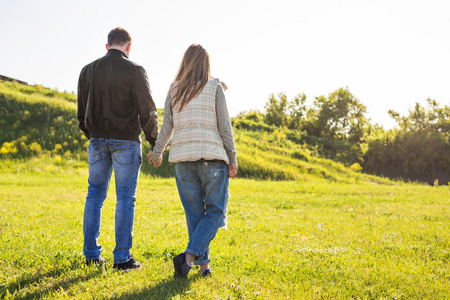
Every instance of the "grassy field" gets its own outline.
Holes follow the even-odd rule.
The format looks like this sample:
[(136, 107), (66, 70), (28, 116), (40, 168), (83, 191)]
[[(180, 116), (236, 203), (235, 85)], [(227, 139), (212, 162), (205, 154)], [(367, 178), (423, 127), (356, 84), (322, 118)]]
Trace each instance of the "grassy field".
[[(124, 274), (113, 271), (114, 221), (115, 198), (113, 184), (104, 206), (100, 239), (107, 262), (105, 267), (85, 267), (82, 251), (82, 219), (85, 195), (87, 190), (87, 166), (74, 160), (64, 167), (31, 160), (21, 164), (2, 160), (0, 171), (0, 299), (65, 299), (351, 299), (446, 299), (450, 293), (450, 191), (448, 186), (431, 187), (422, 185), (397, 183), (391, 184), (337, 182), (325, 179), (288, 181), (258, 181), (247, 179), (233, 179), (230, 184), (229, 223), (227, 230), (220, 230), (211, 247), (213, 278), (200, 278), (198, 269), (192, 270), (187, 280), (174, 280), (171, 258), (184, 249), (187, 242), (187, 231), (183, 212), (173, 179), (156, 179), (143, 173), (140, 179), (136, 209), (133, 254), (143, 265), (141, 270)], [(44, 170), (47, 165), (54, 166), (52, 170)]]
[[(30, 86), (0, 81), (0, 298), (8, 299), (313, 299), (446, 299), (450, 294), (450, 190), (448, 186), (433, 187), (424, 185), (400, 183), (362, 173), (358, 163), (348, 167), (319, 156), (311, 145), (294, 143), (281, 131), (234, 129), (240, 169), (239, 178), (232, 180), (230, 186), (231, 196), (228, 209), (229, 229), (220, 230), (211, 247), (213, 277), (205, 280), (195, 268), (186, 280), (173, 280), (172, 257), (185, 249), (187, 242), (187, 231), (183, 211), (172, 176), (173, 168), (167, 162), (167, 153), (162, 167), (155, 169), (145, 164), (142, 169), (136, 205), (133, 254), (143, 265), (141, 270), (124, 274), (113, 271), (115, 191), (113, 183), (103, 210), (101, 240), (107, 264), (102, 267), (85, 267), (82, 249), (82, 219), (87, 186), (86, 140), (77, 127), (75, 95), (54, 91), (38, 86)], [(144, 143), (143, 152), (148, 153), (148, 144)]]

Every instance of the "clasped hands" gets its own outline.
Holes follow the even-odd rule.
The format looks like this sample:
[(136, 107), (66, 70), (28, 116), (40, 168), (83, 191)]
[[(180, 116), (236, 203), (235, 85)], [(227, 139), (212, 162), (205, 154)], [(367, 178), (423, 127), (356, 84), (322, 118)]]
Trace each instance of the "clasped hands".
[(152, 150), (147, 154), (148, 158), (149, 164), (153, 164), (154, 167), (157, 168), (162, 164), (162, 155), (160, 156), (158, 160), (153, 160), (152, 156), (153, 150)]
[[(152, 150), (147, 154), (148, 158), (149, 164), (153, 164), (154, 167), (157, 168), (162, 164), (162, 155), (160, 156), (158, 160), (153, 160), (152, 156), (153, 150)], [(229, 178), (232, 178), (236, 176), (238, 171), (238, 167), (237, 163), (234, 163), (230, 165), (230, 169), (228, 175)]]

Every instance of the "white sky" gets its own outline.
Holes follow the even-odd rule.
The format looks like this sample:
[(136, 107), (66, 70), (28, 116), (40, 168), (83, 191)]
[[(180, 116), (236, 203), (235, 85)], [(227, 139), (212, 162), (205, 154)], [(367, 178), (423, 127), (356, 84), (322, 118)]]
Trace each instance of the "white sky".
[(418, 102), (424, 104), (427, 97), (435, 99), (443, 105), (450, 105), (450, 0), (310, 0), (272, 1), (258, 0), (148, 1), (128, 0), (124, 1), (70, 0), (0, 0), (0, 74), (61, 90), (75, 91), (80, 70), (83, 66), (106, 53), (105, 47), (107, 34), (113, 27), (122, 26), (134, 37), (130, 59), (142, 65), (147, 70), (154, 99), (158, 108), (162, 108), (168, 87), (175, 75), (184, 52), (191, 43), (201, 43), (210, 54), (212, 74), (225, 82), (229, 88), (226, 94), (230, 115), (253, 109), (263, 110), (270, 94), (286, 93), (289, 100), (302, 91), (312, 103), (314, 97), (327, 94), (346, 86), (368, 109), (368, 118), (390, 129), (395, 125), (386, 112), (391, 108), (405, 115)]

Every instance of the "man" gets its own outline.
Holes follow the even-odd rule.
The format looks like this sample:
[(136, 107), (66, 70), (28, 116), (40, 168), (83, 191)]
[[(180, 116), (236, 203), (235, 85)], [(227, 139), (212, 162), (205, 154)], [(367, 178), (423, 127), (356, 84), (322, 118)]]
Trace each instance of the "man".
[(136, 191), (142, 160), (142, 152), (140, 142), (140, 134), (143, 130), (150, 145), (154, 147), (158, 132), (158, 124), (156, 107), (151, 95), (147, 74), (143, 67), (133, 62), (128, 59), (132, 39), (128, 32), (121, 28), (115, 28), (108, 34), (107, 54), (84, 67), (81, 72), (78, 84), (78, 113), (79, 127), (90, 141), (88, 153), (89, 173), (89, 186), (85, 205), (83, 230), (84, 236), (84, 245), (83, 249), (87, 264), (105, 264), (105, 259), (101, 257), (101, 247), (97, 242), (100, 232), (101, 209), (106, 198), (112, 171), (114, 168), (117, 201), (115, 216), (115, 229), (116, 245), (113, 252), (114, 258), (113, 268), (124, 271), (140, 268), (141, 264), (133, 258), (131, 253)]

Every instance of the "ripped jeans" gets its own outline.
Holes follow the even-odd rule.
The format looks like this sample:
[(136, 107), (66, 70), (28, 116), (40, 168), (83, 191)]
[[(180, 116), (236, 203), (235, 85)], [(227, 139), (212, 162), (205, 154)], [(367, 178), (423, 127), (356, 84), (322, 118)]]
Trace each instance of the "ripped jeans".
[(226, 225), (226, 211), (229, 195), (228, 184), (229, 186), (228, 169), (228, 165), (222, 161), (197, 161), (193, 162), (180, 162), (175, 164), (175, 174), (177, 186), (180, 198), (185, 211), (189, 237), (189, 241), (186, 252), (192, 254), (197, 257), (194, 261), (194, 265), (202, 265), (210, 263), (209, 252), (209, 245), (216, 235), (219, 228)]

